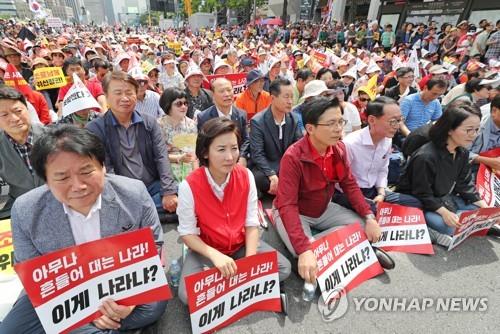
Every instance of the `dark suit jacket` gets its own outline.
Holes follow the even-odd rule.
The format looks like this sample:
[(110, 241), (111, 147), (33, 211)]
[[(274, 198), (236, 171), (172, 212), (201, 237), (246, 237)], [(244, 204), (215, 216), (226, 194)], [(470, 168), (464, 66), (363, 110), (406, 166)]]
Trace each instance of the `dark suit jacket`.
[[(9, 198), (3, 210), (8, 211), (16, 198), (30, 190), (44, 184), (44, 180), (40, 178), (35, 174), (31, 174), (28, 168), (11, 143), (4, 132), (0, 130), (0, 176), (9, 186)], [(32, 125), (33, 140), (34, 142), (41, 137), (45, 130), (44, 126), (37, 124)], [(8, 216), (8, 212), (4, 213)]]
[(266, 109), (256, 114), (251, 120), (250, 143), (250, 150), (253, 167), (258, 169), (267, 176), (276, 175), (278, 174), (281, 159), (287, 148), (300, 139), (302, 135), (298, 125), (298, 119), (296, 115), (291, 112), (285, 115), (285, 124), (283, 128), (283, 146), (280, 142), (276, 125), (271, 110), (271, 106)]
[[(241, 136), (242, 143), (240, 149), (240, 156), (245, 158), (249, 158), (250, 153), (249, 148), (249, 138), (247, 128), (247, 116), (246, 112), (238, 108), (233, 105), (232, 108), (231, 120), (233, 120), (237, 125), (239, 129)], [(211, 107), (198, 114), (197, 119), (198, 132), (208, 120), (219, 117), (216, 106), (215, 105)]]
[[(138, 113), (144, 122), (139, 123), (136, 137), (139, 150), (141, 156), (145, 167), (151, 175), (154, 175), (156, 180), (160, 180), (161, 188), (161, 194), (173, 194), (177, 193), (177, 184), (172, 175), (166, 144), (164, 140), (159, 126), (155, 118), (150, 115)], [(113, 173), (122, 176), (124, 167), (122, 162), (120, 140), (117, 128), (113, 124), (113, 115), (110, 109), (105, 115), (94, 120), (87, 124), (87, 128), (101, 139), (106, 149), (106, 156), (105, 165), (108, 173)]]

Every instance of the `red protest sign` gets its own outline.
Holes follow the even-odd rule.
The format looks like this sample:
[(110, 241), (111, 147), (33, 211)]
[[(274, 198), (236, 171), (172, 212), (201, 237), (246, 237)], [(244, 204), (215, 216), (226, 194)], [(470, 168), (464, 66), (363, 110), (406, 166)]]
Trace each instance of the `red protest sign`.
[(4, 76), (4, 82), (7, 86), (12, 87), (19, 91), (21, 93), (26, 96), (30, 95), (33, 91), (21, 74), (14, 65), (8, 63)]
[(66, 333), (101, 316), (98, 310), (103, 298), (111, 298), (123, 305), (138, 305), (171, 298), (171, 293), (158, 256), (151, 229), (145, 228), (133, 232), (125, 233), (59, 250), (15, 265), (15, 270), (18, 274), (41, 322), (47, 333)]
[(244, 91), (246, 86), (246, 77), (247, 73), (231, 73), (233, 74), (228, 74), (210, 75), (206, 76), (206, 80), (203, 81), (203, 88), (207, 89), (211, 89), (211, 85), (214, 80), (218, 78), (225, 78), (229, 80), (232, 84), (235, 97)]
[(483, 164), (480, 164), (476, 179), (476, 187), (481, 197), (486, 203), (489, 207), (500, 207), (500, 178), (497, 173), (493, 173), (491, 169)]
[(449, 247), (448, 250), (451, 250), (457, 246), (470, 236), (484, 236), (492, 226), (500, 221), (500, 208), (481, 208), (476, 210), (463, 212), (459, 219), (460, 227), (456, 229)]
[(317, 63), (324, 67), (328, 67), (329, 66), (328, 62), (328, 58), (326, 54), (317, 51), (313, 51), (313, 52), (312, 56)]
[(377, 220), (381, 228), (381, 239), (372, 245), (387, 251), (396, 251), (408, 253), (427, 254), (435, 254), (431, 242), (430, 237), (422, 210), (416, 208), (408, 207), (387, 203), (382, 203), (378, 206), (377, 215)]
[(338, 229), (312, 243), (312, 248), (317, 260), (318, 266), (318, 272), (317, 279), (321, 292), (326, 305), (331, 300), (338, 297), (338, 288), (343, 288), (345, 292), (349, 292), (363, 282), (384, 272), (383, 271), (371, 246), (360, 224), (356, 223)]
[(185, 277), (185, 281), (193, 333), (200, 333), (211, 332), (222, 328), (255, 311), (281, 311), (278, 269), (277, 253), (274, 251), (243, 258), (235, 261), (237, 266), (237, 274), (230, 278), (224, 279), (219, 270), (214, 268)]

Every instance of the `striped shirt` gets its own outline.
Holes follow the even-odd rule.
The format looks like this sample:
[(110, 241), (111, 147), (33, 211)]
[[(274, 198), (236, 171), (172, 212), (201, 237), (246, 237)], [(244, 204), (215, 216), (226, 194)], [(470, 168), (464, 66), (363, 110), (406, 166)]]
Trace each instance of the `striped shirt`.
[(17, 152), (28, 168), (31, 173), (33, 173), (33, 168), (30, 159), (30, 153), (33, 146), (33, 134), (31, 130), (30, 130), (25, 144), (20, 144), (8, 135), (5, 132), (5, 134), (9, 140), (12, 144), (14, 148)]
[(401, 113), (405, 120), (405, 123), (409, 130), (412, 131), (419, 127), (428, 123), (432, 120), (434, 121), (440, 118), (442, 114), (442, 108), (440, 103), (437, 99), (430, 102), (426, 105), (421, 99), (421, 93), (414, 93), (403, 98), (400, 105)]
[(160, 95), (157, 93), (150, 90), (146, 90), (144, 99), (142, 101), (138, 99), (137, 101), (136, 108), (135, 108), (139, 113), (144, 114), (148, 114), (153, 116), (157, 119), (165, 115), (162, 109), (159, 104)]

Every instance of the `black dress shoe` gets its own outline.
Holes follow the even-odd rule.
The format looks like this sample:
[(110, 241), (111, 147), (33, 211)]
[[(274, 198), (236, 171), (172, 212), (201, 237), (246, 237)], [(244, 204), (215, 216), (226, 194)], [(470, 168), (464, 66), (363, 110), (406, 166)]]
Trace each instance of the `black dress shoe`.
[(500, 226), (497, 224), (495, 224), (488, 230), (487, 235), (489, 236), (500, 237)]
[(372, 247), (378, 260), (380, 264), (384, 269), (389, 270), (393, 269), (395, 267), (395, 263), (391, 257), (384, 251), (376, 247)]

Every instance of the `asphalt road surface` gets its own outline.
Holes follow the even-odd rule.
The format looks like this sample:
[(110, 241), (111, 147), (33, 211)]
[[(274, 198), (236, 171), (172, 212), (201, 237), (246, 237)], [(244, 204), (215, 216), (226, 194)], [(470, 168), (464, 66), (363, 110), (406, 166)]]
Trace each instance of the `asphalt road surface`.
[[(500, 325), (500, 240), (489, 237), (470, 238), (450, 252), (439, 246), (434, 246), (435, 255), (431, 256), (390, 252), (397, 264), (395, 269), (363, 283), (348, 294), (347, 298), (332, 307), (331, 314), (334, 319), (327, 320), (318, 309), (318, 293), (312, 303), (304, 302), (301, 297), (303, 282), (296, 272), (296, 263), (293, 271), (285, 286), (289, 301), (289, 315), (286, 317), (280, 314), (269, 312), (259, 312), (252, 314), (221, 330), (220, 333), (383, 333), (489, 333), (498, 332)], [(149, 334), (158, 333), (191, 333), (191, 328), (188, 309), (175, 297), (169, 303), (166, 313), (158, 323), (143, 331)], [(169, 261), (181, 256), (181, 243), (178, 239), (175, 224), (163, 225), (167, 252)], [(271, 224), (269, 228), (261, 237), (280, 251), (289, 256)], [(475, 305), (477, 310), (471, 312)]]

